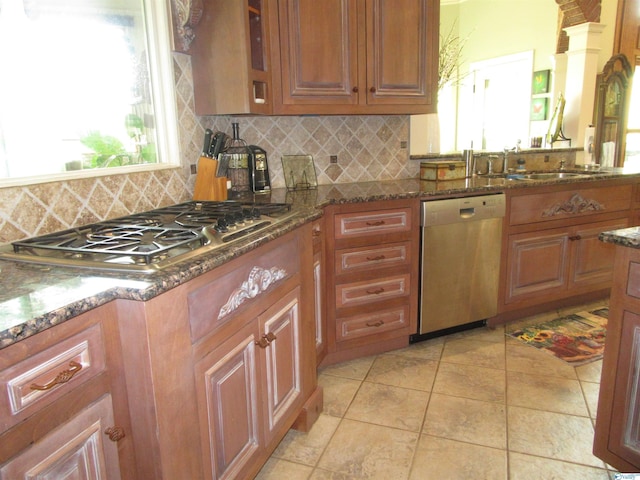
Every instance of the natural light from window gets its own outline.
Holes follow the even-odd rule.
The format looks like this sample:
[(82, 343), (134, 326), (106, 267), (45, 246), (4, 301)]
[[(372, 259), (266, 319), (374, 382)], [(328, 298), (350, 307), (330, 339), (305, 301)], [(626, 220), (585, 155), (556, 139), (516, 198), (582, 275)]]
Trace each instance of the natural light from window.
[(38, 2), (10, 0), (0, 0), (0, 62), (3, 66), (3, 73), (0, 77), (0, 179), (55, 174), (100, 168), (135, 166), (157, 163), (157, 122), (149, 70), (149, 57), (142, 3), (130, 0), (116, 4), (116, 0), (42, 0)]
[(624, 167), (636, 170), (640, 170), (640, 75), (633, 75), (632, 80), (631, 93), (627, 126), (626, 145)]

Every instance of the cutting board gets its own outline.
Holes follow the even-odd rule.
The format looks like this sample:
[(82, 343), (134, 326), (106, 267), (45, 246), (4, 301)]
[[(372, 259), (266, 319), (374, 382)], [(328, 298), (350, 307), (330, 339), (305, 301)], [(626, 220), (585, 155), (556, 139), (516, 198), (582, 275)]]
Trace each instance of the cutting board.
[(218, 165), (218, 160), (204, 156), (201, 156), (198, 162), (197, 173), (193, 196), (193, 200), (208, 201), (222, 201), (227, 200), (227, 177), (216, 177), (216, 173)]

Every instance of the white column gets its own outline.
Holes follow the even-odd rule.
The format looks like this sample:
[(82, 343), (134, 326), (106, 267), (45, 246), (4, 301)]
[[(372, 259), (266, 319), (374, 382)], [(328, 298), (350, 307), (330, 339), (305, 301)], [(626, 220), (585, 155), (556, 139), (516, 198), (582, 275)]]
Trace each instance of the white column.
[(596, 23), (586, 23), (564, 29), (569, 37), (569, 49), (566, 53), (567, 57), (567, 63), (564, 95), (566, 100), (564, 115), (563, 131), (566, 137), (571, 139), (571, 147), (583, 147), (585, 130), (592, 122), (595, 100), (596, 78), (599, 71), (598, 67), (599, 53), (601, 49), (601, 34), (606, 25)]

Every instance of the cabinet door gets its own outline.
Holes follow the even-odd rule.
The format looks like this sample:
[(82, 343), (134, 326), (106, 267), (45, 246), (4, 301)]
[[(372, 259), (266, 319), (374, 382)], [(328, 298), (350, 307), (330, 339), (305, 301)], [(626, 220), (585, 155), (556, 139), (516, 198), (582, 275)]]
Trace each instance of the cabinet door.
[(259, 452), (260, 444), (259, 402), (260, 395), (256, 359), (256, 338), (254, 324), (249, 324), (196, 364), (197, 385), (199, 398), (199, 406), (202, 429), (202, 439), (206, 478), (220, 479), (225, 478), (236, 478), (250, 466)]
[(600, 283), (611, 284), (615, 251), (615, 245), (600, 241), (597, 236), (604, 231), (620, 229), (628, 226), (627, 218), (619, 220), (588, 225), (583, 227), (577, 227), (569, 237), (572, 242), (573, 258), (569, 284), (569, 288), (574, 288), (593, 285)]
[[(627, 311), (623, 311), (620, 338), (611, 339), (619, 343), (617, 367), (614, 381), (610, 428), (608, 435), (608, 450), (633, 465), (640, 467), (640, 315)], [(612, 379), (607, 379), (605, 383), (610, 384)]]
[(428, 5), (434, 3), (429, 0), (367, 0), (366, 16), (367, 20), (367, 83), (366, 88), (367, 104), (431, 104), (434, 85), (430, 83), (432, 71), (427, 59), (437, 57), (430, 57), (427, 52), (430, 27), (433, 23), (432, 12)]
[(0, 478), (9, 480), (28, 479), (55, 480), (65, 478), (71, 478), (81, 480), (120, 479), (117, 440), (111, 441), (106, 435), (106, 431), (114, 426), (111, 396), (107, 395), (102, 398), (3, 465), (0, 469)]
[(566, 290), (567, 282), (567, 267), (569, 260), (569, 242), (567, 232), (563, 229), (510, 235), (509, 239), (507, 257), (507, 286), (505, 302), (508, 303), (529, 298), (545, 296), (556, 293), (559, 289)]
[(282, 101), (284, 105), (307, 104), (334, 104), (345, 105), (358, 103), (358, 89), (357, 85), (358, 59), (357, 13), (355, 0), (279, 0), (279, 7), (281, 63), (282, 79)]
[(281, 424), (289, 419), (289, 415), (302, 401), (302, 374), (300, 346), (301, 342), (299, 301), (300, 297), (300, 288), (295, 288), (258, 318), (261, 325), (260, 356), (264, 359), (265, 391), (267, 401), (263, 402), (265, 414), (265, 424), (266, 444), (271, 440), (271, 435)]

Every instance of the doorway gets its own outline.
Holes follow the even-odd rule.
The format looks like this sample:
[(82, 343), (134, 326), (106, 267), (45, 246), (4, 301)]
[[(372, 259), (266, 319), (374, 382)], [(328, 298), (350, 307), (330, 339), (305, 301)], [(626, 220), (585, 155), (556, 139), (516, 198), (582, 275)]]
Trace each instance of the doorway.
[(531, 81), (533, 69), (533, 50), (477, 62), (471, 63), (469, 76), (461, 90), (461, 99), (459, 111), (459, 129), (462, 148), (472, 147), (477, 150), (501, 151), (505, 147), (513, 148), (520, 139), (524, 145), (529, 137), (531, 93)]

